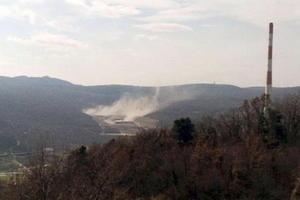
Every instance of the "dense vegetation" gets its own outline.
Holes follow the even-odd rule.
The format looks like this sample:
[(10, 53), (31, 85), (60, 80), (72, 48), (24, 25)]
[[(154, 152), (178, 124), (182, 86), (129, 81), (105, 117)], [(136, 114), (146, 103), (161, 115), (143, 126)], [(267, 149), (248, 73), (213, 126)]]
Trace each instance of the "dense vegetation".
[(172, 200), (200, 199), (205, 200), (278, 200), (297, 199), (299, 183), (300, 143), (300, 96), (289, 96), (269, 110), (268, 115), (263, 112), (263, 98), (256, 98), (251, 101), (245, 101), (241, 107), (217, 118), (203, 117), (193, 125), (188, 117), (175, 121), (172, 129), (148, 130), (132, 138), (113, 140), (103, 145), (95, 145), (89, 148), (83, 146), (75, 150), (65, 157), (52, 160), (50, 166), (43, 153), (37, 157), (33, 166), (27, 173), (23, 181), (3, 188), (2, 199), (13, 200), (129, 200), (135, 199)]

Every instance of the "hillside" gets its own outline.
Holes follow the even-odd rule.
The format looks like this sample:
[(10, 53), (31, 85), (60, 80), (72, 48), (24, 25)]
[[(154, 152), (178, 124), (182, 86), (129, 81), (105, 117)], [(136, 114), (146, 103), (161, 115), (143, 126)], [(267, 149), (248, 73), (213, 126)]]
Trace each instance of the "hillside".
[[(92, 118), (82, 112), (83, 109), (90, 108), (100, 105), (110, 105), (119, 100), (126, 95), (130, 97), (130, 101), (125, 106), (142, 97), (151, 97), (150, 101), (141, 101), (146, 105), (142, 105), (143, 109), (149, 107), (149, 103), (154, 105), (153, 109), (142, 113), (152, 118), (160, 120), (160, 125), (167, 125), (178, 117), (185, 116), (190, 116), (196, 118), (205, 114), (218, 113), (234, 107), (238, 105), (245, 99), (263, 94), (263, 88), (241, 88), (229, 85), (196, 84), (192, 85), (168, 86), (159, 88), (115, 85), (93, 86), (85, 86), (77, 85), (61, 80), (48, 77), (36, 78), (31, 78), (23, 76), (14, 78), (0, 77), (0, 151), (6, 151), (11, 148), (14, 151), (19, 151), (29, 150), (39, 143), (48, 143), (46, 145), (71, 147), (75, 145), (104, 142), (108, 139), (99, 135), (102, 130)], [(275, 90), (277, 98), (288, 93), (293, 93), (297, 92), (299, 88), (279, 88)]]
[(120, 98), (123, 92), (135, 92), (140, 90), (140, 88), (123, 86), (110, 86), (88, 87), (80, 86), (64, 81), (47, 77), (39, 78), (17, 77), (14, 78), (0, 77), (0, 100), (1, 104), (0, 109), (0, 150), (7, 150), (12, 147), (16, 150), (28, 150), (40, 143), (47, 143), (47, 145), (72, 146), (72, 145), (85, 144), (95, 142), (101, 142), (102, 139), (98, 134), (101, 130), (97, 123), (92, 120), (92, 117), (82, 113), (82, 109), (100, 104), (109, 104)]
[[(204, 115), (213, 115), (221, 113), (230, 109), (236, 108), (238, 106), (245, 100), (260, 96), (264, 93), (264, 87), (256, 87), (242, 88), (230, 85), (197, 84), (193, 85), (187, 85), (168, 87), (163, 87), (161, 90), (163, 95), (167, 96), (169, 95), (167, 91), (171, 88), (179, 94), (186, 93), (193, 94), (193, 98), (187, 99), (183, 101), (176, 102), (172, 104), (167, 107), (150, 114), (149, 116), (155, 118), (159, 119), (161, 125), (169, 125), (176, 119), (180, 117), (190, 117), (193, 119), (197, 119)], [(289, 94), (298, 94), (300, 91), (300, 87), (292, 87), (288, 88), (273, 88), (273, 97), (275, 102)]]
[(264, 98), (255, 98), (249, 101), (245, 101), (240, 107), (219, 117), (203, 117), (193, 124), (189, 118), (182, 118), (175, 121), (172, 129), (155, 129), (144, 131), (133, 137), (112, 140), (104, 145), (99, 144), (88, 147), (82, 146), (57, 159), (52, 159), (44, 153), (37, 154), (33, 163), (19, 180), (14, 184), (0, 186), (0, 199), (11, 200), (54, 199), (75, 200), (115, 200), (119, 199), (144, 200), (219, 200), (297, 200), (300, 196), (299, 180), (300, 148), (300, 95), (295, 95), (285, 98), (268, 110), (268, 118), (264, 113)]

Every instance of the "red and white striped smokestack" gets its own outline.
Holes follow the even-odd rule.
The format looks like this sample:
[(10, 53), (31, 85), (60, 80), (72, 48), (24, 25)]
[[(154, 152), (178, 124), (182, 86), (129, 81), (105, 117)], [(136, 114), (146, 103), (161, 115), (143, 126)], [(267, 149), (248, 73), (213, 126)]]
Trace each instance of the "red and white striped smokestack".
[(268, 65), (267, 78), (265, 92), (265, 108), (268, 108), (270, 103), (270, 99), (272, 90), (272, 66), (273, 48), (273, 23), (270, 23), (269, 26), (269, 38), (268, 55)]

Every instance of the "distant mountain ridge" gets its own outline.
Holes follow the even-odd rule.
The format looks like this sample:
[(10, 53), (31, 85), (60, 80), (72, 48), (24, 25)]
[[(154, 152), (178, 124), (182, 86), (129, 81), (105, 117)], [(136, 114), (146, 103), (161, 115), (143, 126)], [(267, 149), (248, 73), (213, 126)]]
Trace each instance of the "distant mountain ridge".
[[(103, 138), (98, 135), (102, 130), (94, 120), (89, 116), (83, 113), (82, 109), (93, 107), (99, 105), (109, 105), (120, 99), (124, 94), (128, 94), (138, 96), (148, 96), (155, 95), (159, 90), (159, 96), (158, 101), (163, 102), (171, 102), (162, 108), (147, 116), (160, 120), (161, 125), (167, 125), (175, 119), (179, 117), (189, 116), (195, 118), (208, 114), (215, 114), (237, 106), (245, 99), (247, 99), (262, 95), (264, 91), (264, 87), (241, 88), (231, 85), (199, 84), (180, 85), (176, 86), (152, 87), (147, 87), (116, 85), (86, 86), (76, 85), (66, 81), (49, 77), (33, 78), (22, 76), (13, 78), (5, 77), (0, 77), (0, 151), (6, 151), (11, 148), (15, 150), (25, 150), (32, 147), (38, 143), (45, 142), (50, 145), (65, 146), (72, 146), (82, 144), (90, 144), (96, 142), (103, 142)], [(278, 98), (290, 93), (298, 93), (300, 87), (293, 87), (291, 88), (274, 88), (274, 95)], [(180, 99), (175, 102), (175, 98)], [(184, 96), (188, 98), (181, 98)]]

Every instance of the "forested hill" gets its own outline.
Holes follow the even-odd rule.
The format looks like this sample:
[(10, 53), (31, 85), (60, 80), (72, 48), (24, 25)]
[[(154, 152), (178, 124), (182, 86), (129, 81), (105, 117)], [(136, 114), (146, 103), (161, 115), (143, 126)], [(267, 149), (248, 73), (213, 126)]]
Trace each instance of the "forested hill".
[(155, 129), (144, 131), (134, 137), (115, 139), (103, 145), (82, 146), (56, 159), (44, 153), (35, 154), (35, 158), (22, 178), (14, 184), (5, 185), (0, 183), (0, 199), (7, 200), (57, 199), (72, 200), (115, 200), (119, 199), (144, 200), (220, 200), (298, 200), (300, 196), (300, 145), (300, 95), (292, 95), (284, 98), (268, 110), (268, 118), (264, 113), (264, 98), (255, 98), (249, 101), (245, 101), (243, 105), (219, 117), (203, 117), (193, 124), (189, 118), (181, 118), (175, 121), (171, 129)]
[[(31, 148), (32, 146), (44, 141), (56, 143), (59, 141), (61, 145), (83, 144), (95, 142), (101, 142), (98, 134), (102, 129), (93, 121), (91, 117), (82, 113), (82, 109), (88, 107), (100, 104), (109, 104), (118, 99), (124, 91), (136, 92), (136, 87), (118, 86), (110, 86), (88, 87), (74, 85), (68, 82), (47, 77), (38, 78), (18, 77), (13, 78), (1, 77), (0, 82), (0, 148), (5, 151), (11, 147), (24, 150), (25, 146)], [(18, 142), (21, 145), (17, 146)]]
[[(192, 85), (185, 85), (170, 87), (165, 87), (161, 89), (163, 95), (168, 95), (169, 88), (174, 88), (179, 93), (188, 93), (193, 94), (193, 98), (182, 101), (176, 102), (154, 113), (150, 114), (151, 117), (156, 118), (160, 120), (161, 124), (166, 124), (170, 125), (174, 120), (180, 117), (190, 117), (193, 119), (197, 119), (204, 115), (212, 115), (221, 113), (235, 107), (239, 106), (244, 100), (249, 99), (260, 96), (264, 94), (264, 87), (255, 87), (241, 88), (236, 86), (230, 85), (201, 84), (194, 84)], [(300, 87), (287, 87), (285, 88), (273, 88), (273, 99), (275, 102), (287, 95), (292, 94), (296, 94), (300, 93)]]
[[(94, 122), (90, 116), (82, 113), (82, 109), (96, 106), (101, 104), (109, 105), (116, 101), (125, 94), (144, 96), (156, 95), (157, 88), (151, 87), (144, 87), (115, 85), (87, 86), (75, 85), (69, 82), (48, 77), (32, 78), (23, 76), (11, 78), (5, 77), (0, 77), (0, 150), (6, 150), (12, 147), (15, 150), (22, 150), (30, 148), (38, 142), (47, 141), (48, 143), (60, 141), (60, 145), (75, 145), (96, 142), (101, 142), (99, 135), (101, 128)], [(218, 113), (238, 105), (245, 99), (251, 98), (255, 96), (260, 96), (263, 92), (263, 88), (241, 88), (229, 85), (197, 84), (192, 85), (170, 86), (159, 88), (159, 96), (158, 101), (164, 102), (169, 101), (160, 109), (150, 114), (150, 117), (158, 119), (164, 124), (182, 116), (189, 116), (196, 118), (204, 114)], [(296, 93), (300, 88), (280, 88), (273, 90), (277, 97), (290, 93)], [(173, 99), (187, 95), (188, 98), (183, 98), (176, 101), (170, 101), (170, 96)]]

